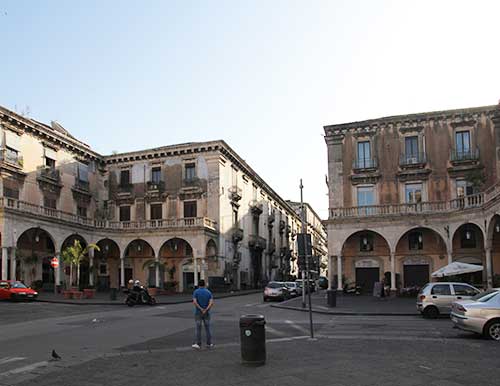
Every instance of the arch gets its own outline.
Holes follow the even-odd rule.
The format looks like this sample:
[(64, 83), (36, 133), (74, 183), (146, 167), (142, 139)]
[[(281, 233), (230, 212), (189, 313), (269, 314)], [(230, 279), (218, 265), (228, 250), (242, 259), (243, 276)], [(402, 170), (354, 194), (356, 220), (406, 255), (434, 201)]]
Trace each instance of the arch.
[(193, 249), (190, 243), (184, 239), (175, 237), (164, 242), (159, 251), (159, 256), (166, 271), (166, 289), (173, 291), (181, 291), (185, 288), (194, 283), (194, 271), (192, 261), (193, 253)]
[(500, 215), (495, 214), (490, 220), (488, 231), (488, 245), (491, 249), (490, 257), (492, 286), (496, 287), (500, 286)]
[(212, 239), (211, 239), (207, 242), (206, 247), (206, 251), (205, 255), (208, 257), (215, 257), (219, 255), (218, 252), (218, 250), (216, 242)]
[(61, 253), (68, 247), (73, 245), (73, 244), (75, 240), (79, 240), (82, 246), (82, 247), (86, 247), (88, 244), (86, 240), (80, 234), (74, 233), (67, 237), (66, 238), (61, 245)]
[(142, 239), (138, 238), (131, 241), (127, 245), (124, 250), (124, 258), (137, 257), (155, 257), (155, 252), (152, 246), (146, 241)]
[(350, 233), (345, 234), (344, 238), (340, 240), (341, 241), (337, 244), (340, 246), (340, 252), (342, 252), (347, 241), (354, 236), (360, 233), (366, 232), (375, 234), (376, 235), (380, 237), (386, 242), (390, 250), (391, 248), (390, 238), (385, 236), (380, 232), (369, 228), (365, 228), (361, 230), (360, 230)]
[(353, 233), (346, 237), (344, 241), (342, 242), (341, 253), (344, 257), (345, 255), (345, 247), (348, 242), (357, 237), (360, 237), (365, 234), (370, 234), (376, 236), (379, 242), (383, 241), (384, 242), (386, 247), (387, 247), (387, 253), (390, 254), (390, 250), (391, 250), (389, 241), (382, 235), (378, 232), (370, 229), (365, 229), (363, 230), (357, 231)]
[(184, 239), (175, 237), (164, 242), (160, 248), (159, 253), (159, 257), (167, 259), (170, 258), (184, 258), (193, 256), (193, 249), (190, 243)]
[(100, 240), (96, 243), (100, 250), (94, 250), (94, 264), (96, 268), (95, 279), (95, 286), (98, 291), (105, 291), (111, 288), (118, 288), (120, 284), (120, 262), (121, 252), (118, 244), (113, 239), (105, 238)]
[(120, 249), (117, 243), (113, 240), (108, 238), (100, 239), (96, 244), (100, 250), (95, 250), (94, 255), (95, 258), (103, 260), (107, 260), (109, 258), (115, 258), (120, 259), (121, 254)]
[(54, 285), (54, 278), (53, 271), (50, 265), (50, 259), (56, 254), (54, 239), (50, 233), (40, 227), (36, 227), (25, 230), (16, 241), (16, 255), (18, 263), (16, 267), (16, 277), (32, 285), (36, 281), (41, 281), (41, 285), (48, 289)]
[(396, 254), (398, 254), (398, 248), (401, 252), (402, 243), (407, 240), (407, 236), (411, 233), (421, 231), (423, 235), (424, 240), (422, 240), (425, 250), (425, 244), (426, 246), (425, 240), (429, 234), (426, 234), (425, 231), (429, 231), (432, 234), (437, 237), (437, 241), (441, 243), (444, 248), (445, 255), (447, 251), (447, 245), (445, 240), (443, 236), (440, 232), (433, 228), (428, 226), (417, 226), (404, 231), (398, 238), (396, 243), (395, 250)]
[[(464, 238), (467, 240), (472, 240), (472, 237), (474, 237), (476, 247), (475, 245), (474, 249), (484, 251), (484, 239), (485, 235), (482, 228), (474, 222), (468, 222), (464, 223), (457, 227), (453, 233), (452, 240), (452, 247), (454, 252), (460, 249), (465, 249), (459, 243), (461, 236), (465, 236)], [(471, 241), (469, 245), (472, 245), (472, 241)], [(471, 247), (465, 247), (468, 249)]]

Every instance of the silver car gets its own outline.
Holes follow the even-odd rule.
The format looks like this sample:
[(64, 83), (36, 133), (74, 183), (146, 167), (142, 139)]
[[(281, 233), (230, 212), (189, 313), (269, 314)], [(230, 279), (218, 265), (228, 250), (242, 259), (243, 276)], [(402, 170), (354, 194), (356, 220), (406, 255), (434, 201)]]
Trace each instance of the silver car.
[(438, 282), (434, 283), (428, 283), (421, 289), (417, 297), (417, 309), (425, 318), (435, 318), (442, 314), (450, 314), (452, 303), (458, 300), (467, 300), (480, 293), (480, 290), (466, 283), (450, 282)]
[(452, 304), (452, 308), (451, 319), (456, 327), (463, 330), (481, 334), (493, 340), (500, 341), (500, 289), (497, 288), (486, 292), (478, 296), (471, 301), (458, 301)]

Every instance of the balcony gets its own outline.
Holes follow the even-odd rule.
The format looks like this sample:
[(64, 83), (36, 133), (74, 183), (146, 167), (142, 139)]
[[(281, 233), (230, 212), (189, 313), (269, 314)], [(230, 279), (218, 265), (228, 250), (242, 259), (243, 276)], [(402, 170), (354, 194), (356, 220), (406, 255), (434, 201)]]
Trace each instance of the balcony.
[(235, 203), (239, 202), (242, 198), (242, 189), (235, 185), (232, 185), (228, 190), (229, 197), (230, 201)]
[(475, 148), (477, 149), (462, 150), (452, 149), (450, 157), (450, 160), (452, 164), (468, 163), (477, 163), (479, 160), (479, 148)]
[[(450, 213), (467, 209), (479, 208), (486, 203), (484, 192), (447, 201), (395, 204), (365, 206), (342, 208), (330, 208), (330, 219), (343, 218), (359, 218), (381, 216), (400, 216), (426, 214), (443, 213)], [(489, 201), (495, 198), (492, 194), (488, 199)]]
[(244, 234), (244, 233), (243, 229), (239, 228), (233, 228), (231, 238), (232, 238), (232, 242), (236, 244), (237, 243), (243, 240)]
[(266, 249), (267, 243), (266, 239), (262, 237), (254, 235), (250, 235), (249, 238), (249, 243), (248, 241), (249, 248), (262, 251)]
[(426, 153), (424, 152), (419, 152), (421, 153), (411, 154), (402, 154), (400, 155), (399, 166), (402, 168), (416, 168), (425, 166), (427, 162)]
[(147, 191), (151, 193), (159, 193), (164, 191), (164, 187), (165, 185), (164, 181), (159, 180), (157, 181), (148, 181), (147, 184)]
[(37, 168), (37, 180), (41, 189), (45, 191), (59, 191), (62, 187), (60, 175), (60, 171), (56, 169), (45, 166), (41, 166)]
[(204, 228), (213, 231), (217, 231), (217, 225), (216, 221), (205, 217), (170, 219), (151, 220), (143, 221), (118, 221), (96, 220), (55, 209), (45, 207), (37, 205), (11, 198), (0, 197), (0, 210), (5, 210), (12, 211), (20, 215), (24, 214), (34, 216), (38, 219), (43, 220), (59, 220), (72, 225), (78, 225), (93, 228), (111, 230), (128, 230), (132, 231), (145, 229), (149, 230), (182, 229)]
[(353, 170), (356, 172), (362, 172), (375, 171), (378, 167), (378, 163), (377, 158), (373, 157), (369, 158), (358, 158), (354, 160)]
[(7, 149), (3, 149), (0, 153), (0, 162), (18, 168), (22, 169), (24, 164), (23, 159), (23, 157), (16, 152), (12, 151), (10, 151)]
[(263, 204), (260, 202), (256, 200), (253, 200), (249, 202), (250, 211), (253, 216), (256, 217), (260, 216), (263, 212)]
[(84, 181), (82, 180), (76, 179), (73, 188), (76, 190), (83, 192), (89, 192), (90, 189), (88, 181)]
[(117, 188), (117, 190), (118, 194), (123, 195), (128, 195), (132, 193), (133, 189), (133, 184), (129, 183), (120, 183)]

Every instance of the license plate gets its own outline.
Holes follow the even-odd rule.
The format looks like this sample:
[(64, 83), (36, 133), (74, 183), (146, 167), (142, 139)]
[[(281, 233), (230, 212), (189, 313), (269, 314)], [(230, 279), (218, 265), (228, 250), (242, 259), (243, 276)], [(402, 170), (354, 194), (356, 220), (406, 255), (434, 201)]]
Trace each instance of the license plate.
[(30, 297), (34, 297), (33, 296), (32, 294), (30, 294), (26, 296)]

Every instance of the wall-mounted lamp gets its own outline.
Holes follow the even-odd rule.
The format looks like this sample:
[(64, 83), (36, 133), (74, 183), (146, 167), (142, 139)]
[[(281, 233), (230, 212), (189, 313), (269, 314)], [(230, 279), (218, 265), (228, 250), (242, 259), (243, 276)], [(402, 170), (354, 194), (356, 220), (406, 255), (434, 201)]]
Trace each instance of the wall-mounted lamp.
[(422, 243), (423, 239), (421, 234), (419, 234), (418, 239), (419, 243)]
[(495, 226), (495, 229), (496, 233), (500, 233), (500, 225), (498, 222)]
[(469, 240), (471, 239), (471, 235), (470, 231), (466, 231), (466, 239)]
[(37, 233), (35, 236), (35, 241), (37, 244), (40, 240), (39, 236)]
[(365, 245), (366, 246), (368, 242), (367, 238), (365, 236), (362, 241), (363, 241), (363, 245)]
[(141, 252), (142, 248), (140, 243), (138, 243), (137, 247), (137, 251), (140, 252)]

